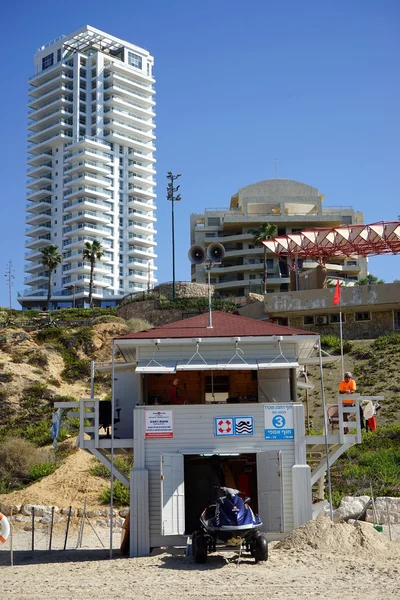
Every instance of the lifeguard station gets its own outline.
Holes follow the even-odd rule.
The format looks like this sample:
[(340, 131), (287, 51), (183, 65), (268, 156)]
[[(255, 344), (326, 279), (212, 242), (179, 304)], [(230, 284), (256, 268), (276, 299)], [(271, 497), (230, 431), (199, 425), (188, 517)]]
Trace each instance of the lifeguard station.
[[(79, 401), (80, 433), (78, 443), (110, 468), (111, 453), (128, 453), (134, 456), (129, 480), (114, 467), (115, 476), (131, 491), (130, 555), (146, 556), (153, 547), (184, 544), (188, 535), (197, 528), (200, 514), (215, 496), (214, 485), (233, 484), (251, 496), (253, 509), (259, 514), (269, 539), (276, 539), (312, 518), (312, 485), (322, 480), (326, 469), (325, 436), (306, 436), (303, 404), (297, 400), (297, 377), (301, 364), (309, 362), (319, 344), (319, 336), (275, 324), (215, 311), (211, 315), (205, 314), (115, 339), (113, 353), (119, 356), (108, 369), (113, 373), (113, 426), (110, 437), (100, 434), (101, 399), (83, 399)], [(354, 398), (355, 406), (351, 408), (355, 418), (350, 427), (343, 417), (348, 409), (339, 405), (337, 428), (328, 432), (327, 439), (331, 464), (350, 446), (361, 441), (358, 398)], [(174, 378), (178, 378), (182, 404), (170, 405), (170, 391)], [(57, 403), (56, 407), (76, 409), (77, 403)]]

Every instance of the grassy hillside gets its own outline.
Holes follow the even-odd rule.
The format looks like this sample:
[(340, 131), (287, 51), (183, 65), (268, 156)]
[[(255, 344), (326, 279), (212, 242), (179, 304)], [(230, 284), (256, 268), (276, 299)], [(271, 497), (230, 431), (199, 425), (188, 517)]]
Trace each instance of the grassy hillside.
[[(138, 319), (127, 321), (105, 312), (67, 309), (51, 316), (53, 323), (44, 322), (40, 315), (14, 312), (11, 316), (4, 312), (9, 325), (0, 330), (0, 493), (8, 492), (49, 475), (59, 467), (73, 450), (62, 446), (57, 454), (42, 449), (51, 442), (50, 427), (54, 401), (63, 399), (74, 400), (88, 395), (90, 391), (90, 360), (109, 360), (111, 355), (111, 340), (117, 335), (146, 328), (151, 325)], [(360, 392), (369, 395), (383, 395), (382, 409), (378, 414), (378, 431), (363, 435), (363, 445), (355, 446), (332, 467), (332, 479), (335, 498), (368, 490), (372, 481), (376, 493), (400, 496), (400, 335), (395, 334), (368, 341), (345, 342), (345, 369), (353, 372)], [(309, 395), (311, 427), (316, 431), (322, 428), (321, 397), (319, 367), (308, 367), (308, 375), (315, 388)], [(341, 378), (341, 362), (323, 366), (326, 403), (336, 403), (338, 386)], [(110, 377), (97, 375), (95, 382), (95, 396), (105, 398), (110, 392)], [(78, 426), (77, 419), (65, 419), (60, 440), (76, 435)], [(339, 353), (338, 337), (326, 336), (323, 340), (325, 349), (334, 355)], [(84, 319), (84, 326), (79, 326), (78, 319)], [(300, 397), (305, 401), (305, 394), (303, 390)], [(92, 475), (102, 475), (95, 470)], [(64, 325), (69, 319), (71, 326)]]

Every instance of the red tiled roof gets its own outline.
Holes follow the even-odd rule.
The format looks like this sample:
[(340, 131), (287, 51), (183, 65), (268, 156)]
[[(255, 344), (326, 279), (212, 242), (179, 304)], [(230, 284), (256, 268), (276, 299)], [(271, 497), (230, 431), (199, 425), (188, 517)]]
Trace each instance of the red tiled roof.
[(273, 336), (310, 335), (310, 332), (303, 330), (291, 328), (273, 323), (266, 322), (227, 313), (220, 311), (212, 311), (212, 328), (208, 328), (208, 323), (209, 317), (208, 313), (170, 323), (144, 331), (130, 334), (116, 338), (119, 339), (151, 339), (165, 338), (219, 337)]

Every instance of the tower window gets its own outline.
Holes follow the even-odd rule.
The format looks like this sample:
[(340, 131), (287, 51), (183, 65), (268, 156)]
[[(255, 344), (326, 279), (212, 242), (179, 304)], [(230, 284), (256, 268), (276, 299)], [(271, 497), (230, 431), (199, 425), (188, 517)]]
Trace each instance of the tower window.
[(128, 64), (132, 66), (141, 70), (142, 68), (142, 57), (132, 52), (128, 52)]
[(54, 54), (52, 53), (42, 58), (42, 70), (44, 70), (50, 67), (54, 64)]

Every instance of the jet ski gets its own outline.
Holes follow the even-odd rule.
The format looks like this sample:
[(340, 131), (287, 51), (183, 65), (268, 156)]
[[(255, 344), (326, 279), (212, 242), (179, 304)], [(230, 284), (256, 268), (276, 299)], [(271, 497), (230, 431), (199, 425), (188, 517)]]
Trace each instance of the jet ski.
[(206, 563), (208, 553), (216, 550), (217, 544), (222, 542), (232, 549), (233, 545), (239, 548), (241, 552), (243, 545), (257, 561), (268, 559), (268, 543), (266, 537), (257, 530), (263, 525), (259, 517), (254, 513), (248, 503), (250, 498), (243, 499), (239, 490), (221, 486), (221, 495), (217, 498), (215, 503), (206, 508), (200, 516), (201, 529), (195, 531), (192, 536), (192, 553), (196, 563)]

